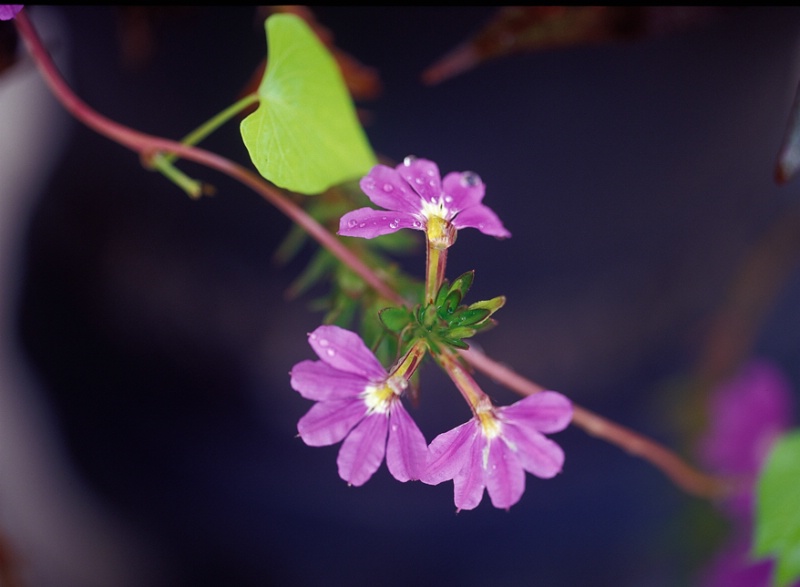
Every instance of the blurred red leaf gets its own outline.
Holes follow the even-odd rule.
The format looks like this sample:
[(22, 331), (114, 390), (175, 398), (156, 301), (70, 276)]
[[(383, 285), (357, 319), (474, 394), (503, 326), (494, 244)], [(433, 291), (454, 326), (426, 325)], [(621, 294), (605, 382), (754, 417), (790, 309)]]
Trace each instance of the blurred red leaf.
[(422, 73), (423, 82), (434, 85), (492, 59), (517, 53), (537, 51), (579, 45), (629, 40), (668, 33), (701, 23), (716, 15), (723, 8), (701, 7), (561, 6), (519, 6), (500, 8), (493, 19), (476, 35), (456, 48)]

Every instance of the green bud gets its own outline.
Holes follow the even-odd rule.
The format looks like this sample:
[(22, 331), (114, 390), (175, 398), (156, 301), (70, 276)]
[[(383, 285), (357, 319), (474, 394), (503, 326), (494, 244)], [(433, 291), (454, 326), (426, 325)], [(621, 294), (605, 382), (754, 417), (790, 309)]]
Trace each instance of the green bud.
[(471, 287), (474, 280), (474, 271), (468, 271), (457, 278), (450, 287), (450, 292), (458, 291), (460, 295), (459, 302), (465, 297)]
[(491, 314), (490, 310), (481, 308), (467, 308), (455, 314), (455, 315), (449, 323), (451, 327), (462, 326), (471, 326), (479, 324), (488, 318)]
[(480, 309), (484, 309), (489, 311), (489, 315), (491, 315), (504, 306), (506, 300), (505, 296), (498, 296), (489, 300), (480, 301), (472, 304), (468, 307), (469, 310)]

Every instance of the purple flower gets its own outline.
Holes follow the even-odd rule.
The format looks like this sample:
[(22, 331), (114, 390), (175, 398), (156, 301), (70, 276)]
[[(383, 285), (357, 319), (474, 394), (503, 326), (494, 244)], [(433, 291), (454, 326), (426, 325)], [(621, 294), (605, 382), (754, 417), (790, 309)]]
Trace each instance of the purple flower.
[[(709, 397), (710, 428), (700, 444), (701, 457), (713, 471), (740, 481), (739, 489), (720, 504), (732, 523), (731, 535), (704, 573), (700, 583), (706, 587), (768, 587), (774, 566), (773, 561), (753, 561), (749, 554), (754, 519), (755, 486), (758, 474), (775, 440), (791, 426), (792, 394), (790, 385), (783, 373), (769, 361), (753, 360), (746, 364), (735, 376), (715, 389)], [(800, 587), (800, 580), (792, 585)]]
[(508, 407), (493, 407), (487, 398), (477, 410), (477, 416), (470, 421), (435, 438), (428, 449), (427, 466), (421, 481), (434, 485), (453, 478), (455, 506), (459, 509), (474, 509), (480, 502), (486, 487), (494, 507), (507, 509), (519, 501), (525, 489), (525, 470), (540, 478), (551, 478), (561, 471), (565, 454), (557, 444), (542, 434), (563, 430), (572, 419), (572, 406), (567, 398), (557, 392), (545, 391), (525, 398)]
[(481, 203), (486, 187), (477, 174), (470, 172), (451, 172), (441, 181), (438, 166), (432, 161), (407, 157), (403, 163), (394, 169), (383, 165), (376, 165), (360, 182), (361, 188), (374, 204), (386, 210), (363, 208), (345, 214), (340, 221), (339, 234), (345, 236), (372, 238), (406, 228), (426, 231), (429, 240), (449, 239), (448, 247), (454, 239), (456, 230), (469, 227), (476, 228), (485, 234), (502, 238), (511, 236), (493, 211)]
[(4, 21), (13, 19), (22, 9), (24, 5), (0, 5), (0, 20)]
[(754, 360), (745, 365), (736, 376), (716, 388), (710, 396), (709, 403), (710, 424), (706, 436), (701, 440), (700, 449), (701, 456), (709, 468), (720, 474), (745, 481), (741, 486), (741, 491), (733, 495), (723, 504), (730, 514), (746, 519), (752, 514), (754, 486), (758, 474), (774, 441), (791, 426), (792, 394), (790, 385), (781, 371), (771, 363), (761, 360)]
[(399, 399), (408, 384), (404, 377), (389, 375), (357, 334), (335, 326), (321, 326), (309, 335), (309, 342), (321, 361), (302, 361), (291, 370), (291, 386), (304, 397), (318, 402), (298, 421), (298, 433), (308, 446), (332, 445), (344, 439), (337, 461), (340, 477), (352, 485), (359, 486), (365, 483), (379, 467), (385, 456), (389, 471), (399, 481), (418, 479), (424, 469), (427, 442)]

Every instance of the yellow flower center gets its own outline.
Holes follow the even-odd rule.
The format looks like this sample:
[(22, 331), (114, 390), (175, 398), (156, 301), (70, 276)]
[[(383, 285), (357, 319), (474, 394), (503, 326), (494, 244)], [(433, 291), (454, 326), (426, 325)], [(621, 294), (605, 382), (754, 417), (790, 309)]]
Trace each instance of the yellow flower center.
[(403, 377), (391, 377), (381, 384), (367, 386), (362, 395), (369, 413), (387, 413), (390, 409), (392, 404), (403, 392), (408, 387), (408, 383)]

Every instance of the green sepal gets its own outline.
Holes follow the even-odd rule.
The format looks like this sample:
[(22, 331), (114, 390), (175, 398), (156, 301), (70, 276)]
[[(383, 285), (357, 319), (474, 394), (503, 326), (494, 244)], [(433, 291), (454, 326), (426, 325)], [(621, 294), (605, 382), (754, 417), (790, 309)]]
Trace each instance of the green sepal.
[(452, 285), (449, 287), (449, 291), (452, 292), (458, 291), (460, 295), (459, 302), (460, 304), (461, 299), (465, 298), (474, 281), (474, 270), (466, 272), (453, 281)]
[(434, 304), (437, 308), (441, 308), (444, 304), (446, 298), (450, 291), (450, 285), (448, 280), (444, 279), (440, 287), (435, 300)]
[(490, 317), (491, 313), (488, 309), (474, 309), (468, 308), (459, 312), (449, 322), (451, 328), (458, 326), (472, 326), (480, 324)]
[(446, 321), (456, 310), (460, 304), (462, 297), (459, 291), (450, 291), (445, 298), (443, 304), (439, 308), (439, 313)]
[(465, 350), (469, 348), (469, 345), (462, 340), (455, 338), (443, 338), (442, 341), (451, 346), (456, 348)]
[(477, 331), (476, 329), (468, 326), (461, 326), (447, 330), (445, 336), (449, 339), (458, 339), (469, 338), (475, 335)]
[(489, 311), (489, 315), (493, 314), (498, 310), (503, 307), (506, 301), (506, 296), (497, 296), (497, 297), (487, 300), (476, 302), (472, 304), (467, 308), (471, 310), (476, 309), (485, 309)]

